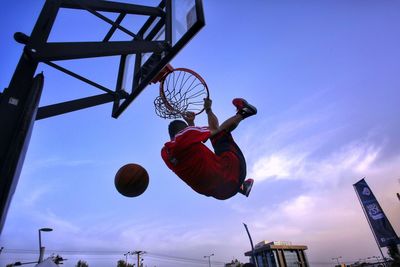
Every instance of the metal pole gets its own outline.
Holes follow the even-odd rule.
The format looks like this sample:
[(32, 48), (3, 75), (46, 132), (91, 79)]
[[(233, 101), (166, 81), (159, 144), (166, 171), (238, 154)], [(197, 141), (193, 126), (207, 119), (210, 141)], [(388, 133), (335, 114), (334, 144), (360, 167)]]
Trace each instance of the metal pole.
[(124, 255), (126, 258), (125, 265), (128, 266), (127, 258), (129, 253), (129, 252), (125, 253)]
[(248, 235), (250, 242), (252, 250), (252, 257), (253, 261), (256, 266), (257, 267), (258, 267), (258, 262), (256, 260), (255, 256), (255, 252), (252, 239), (247, 226), (244, 222), (243, 224), (244, 226)]
[(354, 184), (353, 187), (356, 192), (356, 194), (358, 198), (364, 214), (365, 216), (372, 233), (373, 233), (373, 235), (379, 250), (381, 254), (384, 261), (384, 266), (387, 267), (386, 261), (380, 246), (374, 231), (371, 224), (369, 220), (366, 212), (364, 208), (364, 206), (358, 194), (358, 192)]
[(39, 264), (42, 260), (42, 253), (41, 238), (41, 229), (38, 230), (39, 236), (39, 257), (38, 262)]
[(140, 255), (146, 253), (145, 251), (135, 251), (130, 253), (132, 254), (130, 255), (137, 254), (137, 267), (141, 266), (140, 265)]
[(210, 261), (211, 256), (214, 256), (214, 253), (210, 254), (212, 255), (207, 256), (203, 256), (204, 258), (208, 258), (209, 263), (209, 267), (211, 267), (211, 259)]
[(46, 232), (50, 232), (54, 230), (51, 228), (42, 228), (38, 230), (39, 236), (39, 256), (38, 263), (42, 262), (43, 260), (45, 249), (45, 247), (42, 247), (41, 240), (41, 233), (42, 231)]
[(13, 35), (16, 41), (26, 44), (25, 47), (9, 85), (2, 93), (0, 99), (0, 124), (2, 128), (0, 142), (0, 233), (3, 228), (9, 206), (16, 188), (30, 138), (31, 131), (33, 124), (32, 117), (36, 112), (40, 99), (43, 83), (43, 75), (40, 75), (38, 79), (33, 79), (39, 62), (31, 57), (31, 53), (34, 45), (46, 42), (55, 19), (58, 9), (57, 3), (61, 1), (45, 1), (43, 8), (31, 34), (27, 39), (20, 34)]

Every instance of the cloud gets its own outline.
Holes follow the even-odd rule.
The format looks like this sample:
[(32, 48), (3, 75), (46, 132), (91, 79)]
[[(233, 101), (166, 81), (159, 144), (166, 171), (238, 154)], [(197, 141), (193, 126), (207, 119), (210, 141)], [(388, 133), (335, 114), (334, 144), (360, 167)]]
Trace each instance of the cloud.
[(51, 186), (47, 185), (43, 185), (41, 186), (36, 188), (32, 188), (32, 190), (26, 192), (21, 200), (22, 201), (15, 203), (24, 206), (24, 208), (31, 208), (35, 206), (36, 206), (37, 202), (39, 202), (47, 193), (51, 192), (52, 188)]
[[(289, 120), (284, 120), (271, 130), (264, 124), (257, 125), (245, 139), (245, 142), (253, 142), (245, 152), (248, 160), (248, 176), (254, 178), (259, 186), (260, 183), (277, 187), (276, 196), (265, 199), (265, 195), (253, 201), (263, 204), (251, 212), (245, 213), (246, 206), (233, 203), (232, 210), (245, 214), (255, 242), (265, 239), (272, 241), (291, 241), (298, 244), (304, 244), (309, 247), (308, 254), (313, 266), (318, 266), (317, 262), (328, 263), (331, 256), (342, 255), (345, 262), (376, 253), (376, 245), (352, 185), (365, 176), (367, 180), (397, 232), (400, 230), (399, 217), (398, 201), (395, 197), (398, 184), (396, 173), (400, 173), (400, 157), (386, 157), (385, 152), (390, 143), (380, 137), (380, 133), (373, 124), (369, 130), (355, 129), (347, 125), (332, 122), (334, 115), (325, 110), (322, 112), (316, 111), (316, 115), (306, 115), (288, 114)], [(390, 132), (384, 135), (390, 137)], [(297, 114), (304, 114), (298, 110)], [(356, 134), (352, 131), (359, 130)], [(293, 185), (297, 186), (295, 191)]]
[(275, 153), (277, 154), (267, 155), (262, 157), (254, 163), (251, 169), (250, 176), (254, 178), (257, 181), (261, 181), (269, 179), (290, 179), (294, 178), (304, 162), (304, 155), (287, 155), (284, 153)]
[(24, 163), (23, 174), (26, 175), (31, 174), (38, 170), (44, 171), (43, 170), (45, 169), (59, 167), (57, 168), (68, 167), (80, 167), (86, 165), (95, 164), (99, 164), (96, 161), (87, 159), (66, 159), (68, 158), (53, 156), (55, 157), (40, 158), (37, 160), (33, 160), (27, 161), (25, 165)]
[[(273, 206), (269, 203), (265, 203), (263, 208), (258, 209), (248, 221), (254, 228), (254, 235), (257, 241), (267, 238), (274, 241), (292, 241), (293, 243), (304, 244), (309, 247), (308, 254), (311, 262), (326, 262), (333, 255), (342, 255), (345, 261), (351, 262), (359, 257), (375, 255), (376, 246), (359, 202), (352, 186), (358, 179), (364, 176), (371, 187), (396, 231), (400, 232), (399, 216), (398, 201), (395, 196), (399, 186), (395, 174), (400, 172), (400, 157), (393, 158), (382, 163), (377, 162), (382, 149), (371, 144), (359, 142), (340, 147), (323, 159), (314, 159), (310, 156), (305, 158), (296, 165), (287, 165), (288, 175), (270, 178), (279, 182), (279, 179), (299, 179), (305, 186), (299, 189), (297, 194), (289, 196), (283, 201)], [(268, 179), (262, 181), (268, 183)]]
[[(250, 166), (249, 176), (254, 178), (257, 182), (273, 179), (301, 180), (314, 185), (323, 185), (337, 180), (339, 174), (346, 172), (355, 176), (362, 175), (376, 162), (380, 155), (382, 148), (366, 141), (356, 141), (333, 148), (322, 156), (317, 152), (322, 149), (325, 144), (318, 141), (313, 144), (311, 139), (307, 139), (299, 145), (293, 145), (289, 148), (285, 146), (279, 150), (273, 152), (267, 151), (259, 158), (252, 162)], [(309, 144), (308, 149), (305, 148), (304, 143)], [(325, 143), (332, 142), (328, 138)]]
[(46, 225), (51, 225), (56, 229), (62, 229), (63, 232), (66, 232), (70, 234), (74, 233), (75, 234), (79, 233), (81, 229), (77, 225), (70, 221), (63, 219), (57, 215), (53, 212), (49, 211), (45, 211), (47, 212), (40, 214), (40, 218), (41, 216)]
[(300, 195), (290, 202), (284, 202), (281, 206), (280, 208), (285, 215), (288, 216), (295, 216), (295, 218), (309, 215), (311, 210), (312, 210), (315, 205), (315, 201), (312, 197), (305, 195)]

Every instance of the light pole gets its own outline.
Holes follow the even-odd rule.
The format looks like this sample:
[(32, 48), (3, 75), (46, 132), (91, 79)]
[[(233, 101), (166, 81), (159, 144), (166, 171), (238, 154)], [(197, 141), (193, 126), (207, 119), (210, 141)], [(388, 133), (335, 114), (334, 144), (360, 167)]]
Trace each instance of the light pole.
[(44, 253), (45, 247), (42, 247), (41, 240), (41, 234), (42, 230), (44, 232), (50, 232), (54, 230), (51, 228), (42, 228), (38, 230), (39, 236), (39, 258), (38, 263), (42, 262), (43, 260)]
[(214, 256), (213, 252), (212, 254), (207, 256), (203, 256), (204, 258), (208, 258), (209, 263), (209, 267), (211, 267), (211, 261), (210, 260), (211, 256)]
[(255, 252), (253, 243), (250, 233), (246, 224), (244, 222), (243, 224), (247, 233), (248, 237), (250, 241), (252, 252), (252, 257), (253, 263), (254, 263), (256, 267), (258, 267), (258, 263), (255, 256)]
[(332, 258), (332, 260), (336, 260), (338, 265), (340, 266), (340, 264), (339, 259), (343, 257), (342, 256), (338, 256), (340, 257)]

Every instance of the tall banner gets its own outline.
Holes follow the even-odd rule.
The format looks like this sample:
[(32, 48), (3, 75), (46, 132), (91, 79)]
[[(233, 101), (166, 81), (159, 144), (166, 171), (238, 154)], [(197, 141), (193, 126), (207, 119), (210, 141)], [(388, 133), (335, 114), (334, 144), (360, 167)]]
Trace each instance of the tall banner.
[(400, 241), (394, 230), (375, 197), (371, 190), (364, 179), (363, 178), (352, 186), (354, 187), (359, 199), (372, 231), (380, 247), (386, 247), (392, 244), (399, 244)]

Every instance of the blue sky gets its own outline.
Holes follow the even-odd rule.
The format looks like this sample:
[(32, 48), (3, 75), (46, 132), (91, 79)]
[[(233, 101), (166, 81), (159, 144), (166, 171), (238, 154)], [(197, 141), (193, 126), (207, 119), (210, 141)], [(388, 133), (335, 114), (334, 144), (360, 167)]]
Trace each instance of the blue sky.
[[(400, 1), (312, 1), (218, 1), (204, 0), (206, 26), (171, 63), (175, 67), (191, 67), (205, 78), (210, 89), (215, 112), (222, 121), (235, 112), (230, 100), (236, 97), (245, 97), (258, 108), (259, 114), (243, 122), (233, 135), (247, 157), (248, 175), (257, 181), (249, 198), (238, 196), (226, 201), (219, 201), (196, 194), (165, 167), (159, 153), (167, 138), (167, 121), (156, 116), (152, 103), (158, 92), (158, 85), (151, 85), (136, 99), (118, 120), (111, 118), (111, 104), (96, 107), (36, 122), (23, 169), (0, 241), (5, 248), (0, 257), (0, 264), (37, 259), (37, 228), (54, 227), (54, 232), (43, 234), (43, 242), (49, 251), (61, 254), (69, 259), (63, 266), (74, 266), (79, 259), (84, 259), (92, 266), (111, 266), (128, 251), (143, 250), (149, 252), (144, 257), (146, 266), (206, 266), (203, 256), (212, 254), (213, 267), (236, 258), (245, 261), (244, 252), (250, 249), (243, 222), (248, 225), (255, 242), (264, 240), (287, 241), (308, 246), (307, 254), (312, 266), (332, 266), (332, 257), (342, 256), (344, 262), (380, 255), (351, 184), (365, 177), (396, 231), (400, 235), (400, 204), (395, 194), (400, 191), (400, 134), (399, 115), (400, 82), (398, 71), (400, 67)], [(22, 46), (13, 40), (13, 33), (19, 31), (30, 34), (44, 1), (10, 1), (1, 11), (1, 66), (0, 83), (4, 89), (8, 84), (22, 51)], [(66, 41), (87, 40), (103, 35), (107, 28), (101, 21), (85, 13), (62, 12), (49, 39)], [(45, 73), (45, 83), (41, 105), (88, 96), (99, 92), (94, 88), (41, 64), (37, 70)], [(150, 183), (146, 192), (138, 198), (126, 198), (118, 194), (113, 185), (115, 172), (123, 165), (130, 162), (140, 163), (149, 171)], [(113, 89), (117, 71), (116, 58), (64, 61), (63, 65)], [(207, 122), (203, 113), (195, 121), (202, 126)], [(150, 5), (157, 5), (159, 1), (146, 1)], [(23, 250), (30, 253), (19, 254)]]

